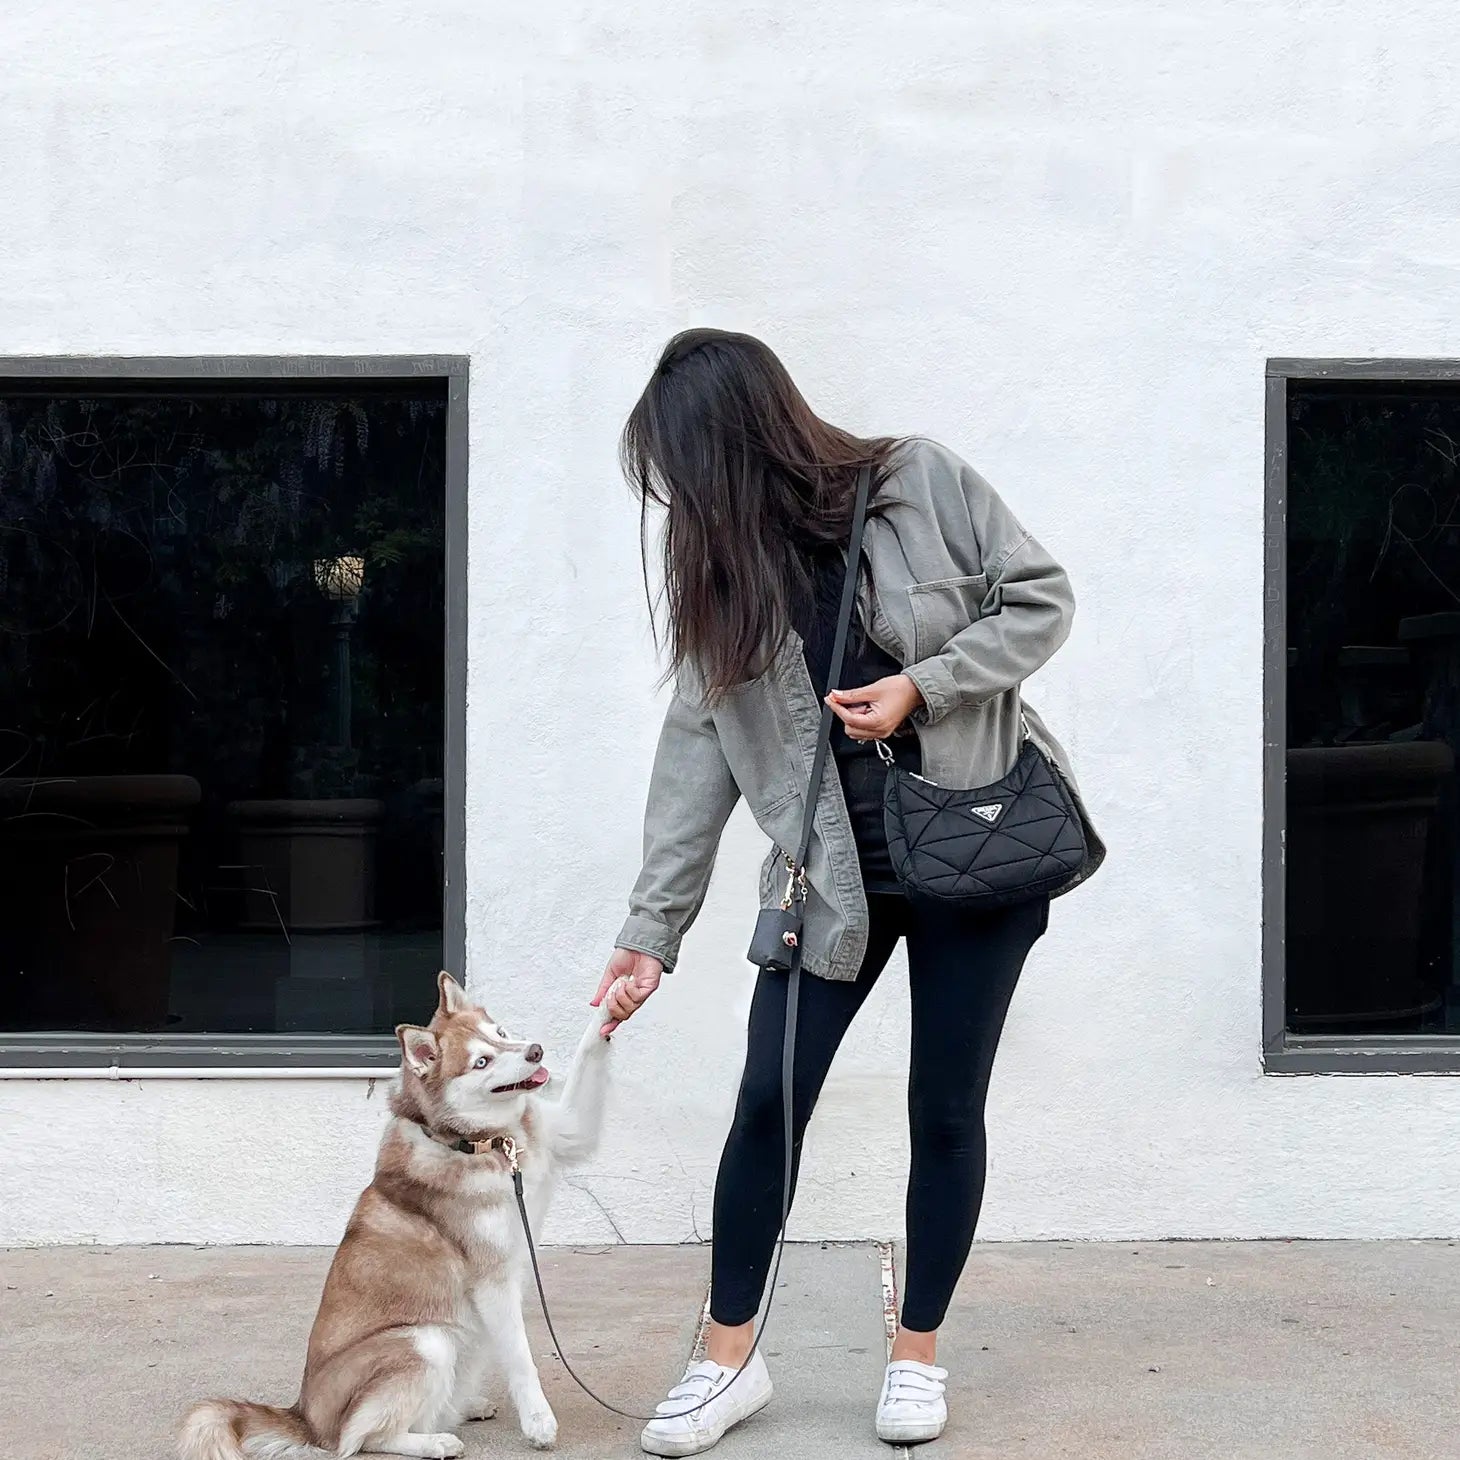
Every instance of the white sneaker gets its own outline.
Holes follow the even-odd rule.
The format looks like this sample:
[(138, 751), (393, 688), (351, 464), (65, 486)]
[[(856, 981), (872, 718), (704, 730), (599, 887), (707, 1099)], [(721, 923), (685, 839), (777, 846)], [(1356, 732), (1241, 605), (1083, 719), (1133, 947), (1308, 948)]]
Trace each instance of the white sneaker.
[(945, 1383), (949, 1373), (945, 1369), (911, 1360), (900, 1360), (888, 1364), (876, 1416), (876, 1432), (879, 1438), (890, 1443), (907, 1444), (934, 1440), (940, 1436), (947, 1422)]
[[(743, 1371), (727, 1368), (706, 1359), (690, 1366), (679, 1384), (673, 1387), (641, 1434), (641, 1447), (647, 1454), (664, 1457), (679, 1457), (697, 1454), (714, 1446), (732, 1426), (763, 1408), (772, 1398), (773, 1388), (764, 1359), (757, 1350)], [(682, 1414), (693, 1407), (694, 1413)]]

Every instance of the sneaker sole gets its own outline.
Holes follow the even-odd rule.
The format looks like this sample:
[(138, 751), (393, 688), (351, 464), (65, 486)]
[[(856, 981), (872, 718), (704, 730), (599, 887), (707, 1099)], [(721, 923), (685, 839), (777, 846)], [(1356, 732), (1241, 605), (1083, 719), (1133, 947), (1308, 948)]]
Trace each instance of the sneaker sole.
[(699, 1436), (686, 1436), (683, 1441), (668, 1440), (654, 1440), (655, 1448), (651, 1449), (641, 1436), (641, 1449), (644, 1453), (668, 1460), (680, 1460), (685, 1457), (701, 1453), (714, 1447), (730, 1431), (765, 1408), (773, 1397), (773, 1391), (768, 1391), (719, 1435), (704, 1444)]
[(876, 1432), (879, 1439), (892, 1444), (912, 1444), (929, 1442), (938, 1439), (946, 1426), (946, 1420), (939, 1422), (915, 1421), (883, 1421), (879, 1419), (876, 1424)]

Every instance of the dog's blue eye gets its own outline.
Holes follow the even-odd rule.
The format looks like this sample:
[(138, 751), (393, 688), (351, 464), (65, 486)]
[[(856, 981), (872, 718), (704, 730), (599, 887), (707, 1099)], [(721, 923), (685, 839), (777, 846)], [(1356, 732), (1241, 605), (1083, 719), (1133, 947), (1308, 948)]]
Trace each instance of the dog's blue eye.
[(481, 1069), (485, 1069), (491, 1061), (489, 1056), (483, 1055), (478, 1057), (474, 1063), (474, 1068)]

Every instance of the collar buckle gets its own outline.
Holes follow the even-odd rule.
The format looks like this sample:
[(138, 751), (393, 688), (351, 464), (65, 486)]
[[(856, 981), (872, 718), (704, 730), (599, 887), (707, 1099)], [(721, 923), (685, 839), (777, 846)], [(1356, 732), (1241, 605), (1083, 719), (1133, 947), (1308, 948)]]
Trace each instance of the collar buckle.
[(432, 1131), (428, 1125), (426, 1129), (431, 1138), (445, 1144), (449, 1150), (466, 1155), (484, 1155), (499, 1151), (507, 1161), (510, 1172), (515, 1175), (519, 1172), (521, 1149), (513, 1137), (505, 1134), (481, 1139), (458, 1137), (454, 1139), (450, 1136)]

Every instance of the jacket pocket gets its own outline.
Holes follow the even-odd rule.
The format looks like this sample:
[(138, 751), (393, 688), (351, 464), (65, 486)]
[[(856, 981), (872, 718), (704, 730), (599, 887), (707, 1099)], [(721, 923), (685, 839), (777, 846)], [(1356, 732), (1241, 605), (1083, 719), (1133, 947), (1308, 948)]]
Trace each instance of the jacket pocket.
[(939, 653), (950, 640), (981, 617), (983, 604), (988, 592), (988, 574), (980, 574), (913, 584), (907, 590), (914, 631), (914, 660), (922, 660)]

